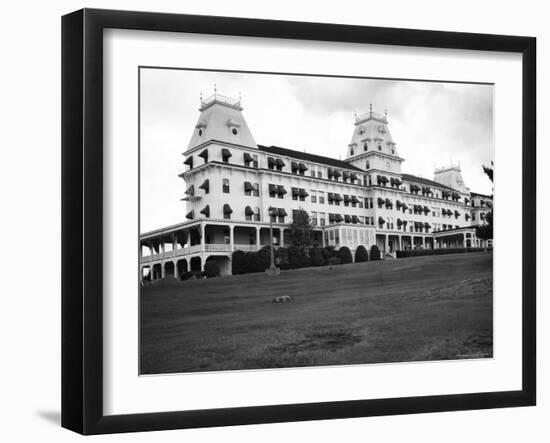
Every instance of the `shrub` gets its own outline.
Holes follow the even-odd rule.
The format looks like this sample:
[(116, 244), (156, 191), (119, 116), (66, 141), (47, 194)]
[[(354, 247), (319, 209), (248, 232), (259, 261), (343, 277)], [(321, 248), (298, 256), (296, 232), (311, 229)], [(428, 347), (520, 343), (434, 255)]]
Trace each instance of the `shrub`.
[(233, 251), (232, 258), (232, 274), (235, 275), (247, 273), (249, 268), (250, 260), (250, 255), (241, 250)]
[(338, 254), (337, 253), (335, 249), (334, 246), (326, 246), (322, 251), (323, 257), (327, 262), (330, 257), (334, 257)]
[(351, 263), (353, 262), (353, 258), (351, 252), (349, 248), (345, 246), (343, 246), (339, 248), (337, 255), (341, 260), (342, 265), (343, 264)]
[(196, 272), (187, 271), (189, 272), (185, 272), (181, 273), (180, 278), (183, 281), (187, 280), (195, 276)]
[(326, 261), (324, 257), (323, 258), (323, 253), (322, 249), (318, 248), (310, 248), (309, 253), (310, 261), (312, 266), (321, 266), (325, 265)]
[(379, 249), (377, 245), (372, 245), (370, 252), (370, 257), (371, 261), (374, 260), (380, 260), (381, 258), (380, 250)]
[(221, 273), (218, 263), (213, 260), (207, 260), (205, 264), (205, 269), (204, 271), (207, 278), (220, 277)]
[(363, 245), (359, 245), (361, 246), (358, 246), (355, 252), (355, 262), (364, 262), (368, 261), (368, 253), (366, 249)]
[(248, 270), (245, 272), (264, 272), (270, 265), (270, 247), (265, 248), (265, 247), (254, 253), (250, 253), (250, 260)]
[(279, 247), (275, 252), (275, 261), (278, 266), (282, 268), (281, 266), (285, 267), (283, 266), (289, 265), (288, 250), (288, 248), (283, 247)]
[(332, 266), (335, 265), (340, 265), (342, 262), (340, 258), (338, 257), (330, 257), (328, 260), (328, 265)]

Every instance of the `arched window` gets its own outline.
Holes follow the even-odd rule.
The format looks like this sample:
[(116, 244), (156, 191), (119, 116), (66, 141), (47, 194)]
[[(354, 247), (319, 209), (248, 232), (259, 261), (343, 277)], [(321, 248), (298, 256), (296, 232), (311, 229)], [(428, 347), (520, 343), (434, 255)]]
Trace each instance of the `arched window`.
[(370, 163), (367, 159), (366, 164), (366, 169), (369, 169), (370, 167)]

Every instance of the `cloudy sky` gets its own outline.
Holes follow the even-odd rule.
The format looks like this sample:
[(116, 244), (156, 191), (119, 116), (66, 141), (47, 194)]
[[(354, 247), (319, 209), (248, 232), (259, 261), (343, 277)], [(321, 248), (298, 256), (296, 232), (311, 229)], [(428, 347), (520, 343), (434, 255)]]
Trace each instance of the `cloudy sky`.
[(220, 94), (236, 98), (241, 94), (244, 117), (258, 144), (278, 146), (336, 158), (344, 158), (354, 130), (354, 115), (367, 112), (372, 102), (374, 112), (388, 111), (389, 128), (396, 143), (399, 155), (404, 158), (403, 172), (432, 179), (434, 168), (460, 162), (465, 183), (472, 191), (491, 194), (491, 184), (483, 173), (481, 165), (490, 163), (493, 158), (493, 86), (390, 80), (361, 79), (154, 69), (141, 69), (141, 92), (141, 156), (141, 232), (185, 221), (185, 204), (179, 200), (184, 196), (185, 184), (177, 175), (184, 170), (182, 154), (186, 149), (198, 119), (201, 93), (206, 97), (213, 93), (215, 83)]

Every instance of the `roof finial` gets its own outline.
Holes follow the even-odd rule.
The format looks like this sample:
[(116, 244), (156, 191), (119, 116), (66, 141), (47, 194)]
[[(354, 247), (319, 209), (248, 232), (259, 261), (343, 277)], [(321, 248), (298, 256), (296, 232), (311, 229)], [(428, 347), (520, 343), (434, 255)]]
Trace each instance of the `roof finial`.
[(215, 82), (214, 84), (214, 92), (216, 95), (217, 91), (217, 86)]
[(240, 90), (239, 92), (239, 96), (238, 94), (239, 100), (239, 105), (242, 99), (242, 95)]
[(370, 113), (372, 113), (372, 103), (369, 104)]
[(202, 103), (203, 99), (203, 94), (201, 90), (200, 92), (200, 100)]

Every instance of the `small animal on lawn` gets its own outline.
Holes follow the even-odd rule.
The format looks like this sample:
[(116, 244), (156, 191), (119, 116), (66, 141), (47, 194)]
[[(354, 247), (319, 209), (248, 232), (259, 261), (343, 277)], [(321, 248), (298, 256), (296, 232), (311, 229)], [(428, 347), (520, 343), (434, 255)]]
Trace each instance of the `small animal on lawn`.
[(288, 296), (289, 295), (285, 295), (283, 296), (279, 296), (273, 299), (272, 302), (275, 303), (289, 302), (292, 301), (292, 297)]

